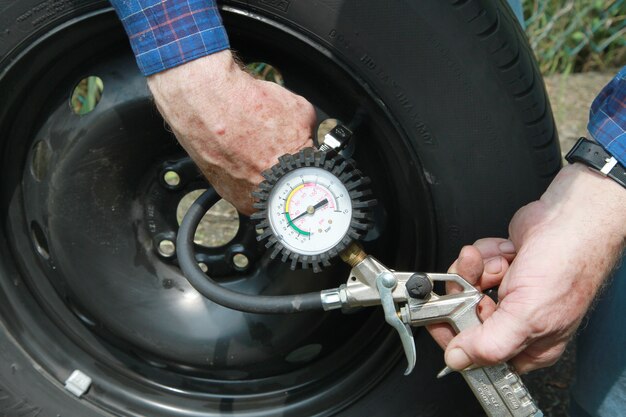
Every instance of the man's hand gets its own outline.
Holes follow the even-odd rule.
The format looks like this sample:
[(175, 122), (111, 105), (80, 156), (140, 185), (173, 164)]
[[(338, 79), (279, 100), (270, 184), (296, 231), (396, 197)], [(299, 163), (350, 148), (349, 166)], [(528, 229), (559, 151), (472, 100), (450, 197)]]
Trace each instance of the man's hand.
[[(572, 337), (602, 284), (621, 255), (626, 237), (626, 191), (611, 179), (605, 178), (577, 163), (562, 169), (541, 199), (520, 209), (509, 226), (510, 241), (502, 239), (484, 239), (464, 248), (450, 270), (461, 275), (482, 290), (500, 284), (498, 306), (486, 297), (478, 307), (483, 325), (462, 332), (454, 338), (452, 330), (442, 325), (429, 327), (431, 332), (440, 345), (446, 348), (445, 358), (448, 366), (458, 370), (473, 364), (488, 365), (509, 361), (521, 373), (550, 365), (556, 362), (564, 350), (568, 341)], [(449, 288), (453, 293), (459, 289)]]
[(305, 146), (312, 146), (312, 132), (316, 119), (314, 109), (308, 101), (273, 83), (257, 80), (239, 68), (229, 51), (222, 51), (148, 77), (148, 84), (159, 110), (179, 141), (219, 194), (234, 205), (242, 213), (248, 215), (253, 212), (251, 192), (262, 180), (261, 172), (275, 164), (278, 157), (286, 153), (294, 153)]

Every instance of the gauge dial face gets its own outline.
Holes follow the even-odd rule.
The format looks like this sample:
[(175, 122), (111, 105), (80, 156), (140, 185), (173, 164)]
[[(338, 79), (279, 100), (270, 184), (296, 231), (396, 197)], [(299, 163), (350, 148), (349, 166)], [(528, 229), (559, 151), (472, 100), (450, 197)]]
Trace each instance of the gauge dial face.
[(270, 227), (281, 244), (291, 251), (304, 255), (318, 255), (330, 249), (339, 243), (346, 234), (350, 226), (352, 215), (352, 203), (347, 189), (337, 177), (330, 172), (316, 167), (303, 167), (288, 173), (278, 181), (270, 193), (268, 201), (268, 215)]

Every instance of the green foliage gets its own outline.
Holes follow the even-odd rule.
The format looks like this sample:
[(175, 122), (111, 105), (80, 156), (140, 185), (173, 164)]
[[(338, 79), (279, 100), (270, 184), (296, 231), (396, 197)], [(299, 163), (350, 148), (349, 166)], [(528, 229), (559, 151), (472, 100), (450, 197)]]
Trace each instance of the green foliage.
[(76, 86), (73, 91), (70, 102), (71, 108), (76, 114), (83, 115), (92, 111), (98, 103), (102, 95), (104, 87), (102, 80), (96, 76), (90, 76), (81, 80)]
[(253, 76), (258, 79), (269, 81), (276, 83), (282, 86), (284, 85), (284, 81), (281, 73), (277, 69), (267, 63), (257, 62), (246, 65), (245, 69)]
[(579, 72), (619, 67), (626, 65), (626, 0), (524, 0), (524, 12), (528, 37), (544, 74)]

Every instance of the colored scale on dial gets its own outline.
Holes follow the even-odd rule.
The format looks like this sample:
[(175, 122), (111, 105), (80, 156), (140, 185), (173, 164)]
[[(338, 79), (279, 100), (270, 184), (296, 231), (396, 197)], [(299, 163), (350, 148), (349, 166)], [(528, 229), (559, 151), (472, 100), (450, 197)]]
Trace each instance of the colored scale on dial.
[(328, 171), (315, 167), (304, 167), (287, 174), (277, 182), (269, 198), (269, 219), (271, 226), (280, 242), (290, 250), (300, 254), (313, 255), (321, 253), (335, 246), (345, 235), (350, 225), (352, 210), (351, 202), (348, 191), (338, 178)]
[(312, 232), (303, 230), (295, 224), (312, 223), (309, 220), (313, 218), (311, 215), (318, 213), (311, 227), (315, 228), (317, 223), (319, 233), (323, 232), (322, 226), (327, 230), (332, 224), (332, 220), (328, 219), (329, 225), (324, 224), (324, 218), (318, 214), (330, 210), (335, 210), (336, 206), (334, 197), (331, 192), (323, 186), (315, 183), (309, 182), (300, 185), (293, 189), (287, 198), (285, 204), (285, 216), (289, 224), (300, 234), (308, 237)]

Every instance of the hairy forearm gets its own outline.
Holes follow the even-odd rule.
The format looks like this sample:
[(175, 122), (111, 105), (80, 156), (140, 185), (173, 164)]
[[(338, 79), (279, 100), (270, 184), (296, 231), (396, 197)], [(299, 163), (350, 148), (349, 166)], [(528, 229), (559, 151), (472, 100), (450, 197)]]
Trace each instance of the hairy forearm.
[(312, 129), (316, 120), (314, 108), (304, 99), (275, 84), (255, 79), (240, 68), (229, 51), (223, 51), (148, 77), (148, 84), (153, 94), (157, 107), (179, 141), (219, 194), (232, 203), (243, 214), (253, 213), (251, 192), (262, 179), (261, 172), (276, 163), (278, 157), (286, 153), (294, 153), (303, 147), (312, 145)]
[(229, 105), (239, 94), (245, 94), (247, 75), (240, 70), (233, 59), (230, 51), (223, 51), (148, 77), (148, 84), (160, 112), (170, 124), (180, 143), (192, 157), (196, 161), (215, 163), (220, 157), (211, 150), (220, 145), (219, 138), (225, 135), (228, 123)]
[[(594, 282), (603, 280), (621, 256), (626, 240), (626, 190), (614, 181), (581, 164), (574, 164), (563, 167), (548, 189), (542, 196), (534, 210), (539, 215), (535, 216), (526, 214), (513, 219), (510, 228), (511, 236), (514, 241), (521, 241), (534, 233), (541, 233), (546, 224), (555, 225), (551, 228), (567, 237), (565, 244), (579, 249), (581, 257), (587, 257), (584, 267)], [(533, 224), (517, 224), (521, 221), (532, 222)], [(523, 231), (523, 237), (519, 231)]]

